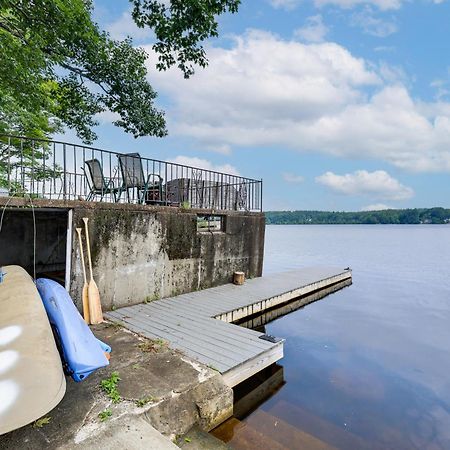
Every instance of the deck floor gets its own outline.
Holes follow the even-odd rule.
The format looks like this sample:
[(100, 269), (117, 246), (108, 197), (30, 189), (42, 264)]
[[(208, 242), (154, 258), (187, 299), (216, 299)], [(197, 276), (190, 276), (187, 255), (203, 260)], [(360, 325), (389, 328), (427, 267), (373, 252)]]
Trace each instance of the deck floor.
[(283, 304), (296, 298), (351, 279), (351, 271), (324, 267), (295, 270), (248, 280), (241, 287), (230, 284), (142, 304), (122, 308), (105, 314), (107, 319), (120, 323), (132, 331), (153, 339), (164, 339), (174, 348), (222, 373), (226, 382), (232, 387), (283, 357), (283, 339), (278, 339), (274, 342), (262, 339), (264, 333), (241, 327), (232, 323)]

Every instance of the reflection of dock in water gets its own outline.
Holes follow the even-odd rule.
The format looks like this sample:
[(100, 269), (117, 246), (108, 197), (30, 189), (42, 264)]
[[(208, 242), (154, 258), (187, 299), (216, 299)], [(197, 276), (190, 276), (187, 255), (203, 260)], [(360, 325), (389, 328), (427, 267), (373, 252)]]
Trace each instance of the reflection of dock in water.
[(274, 307), (272, 309), (268, 310), (261, 314), (256, 314), (241, 321), (235, 322), (241, 326), (265, 333), (264, 325), (280, 317), (297, 310), (306, 305), (321, 299), (330, 294), (352, 284), (351, 279), (347, 279), (331, 286), (313, 293), (302, 296), (283, 305)]
[(255, 410), (262, 404), (280, 390), (285, 383), (284, 376), (284, 371), (283, 367), (275, 363), (256, 374), (234, 388), (234, 415), (237, 419), (241, 420)]

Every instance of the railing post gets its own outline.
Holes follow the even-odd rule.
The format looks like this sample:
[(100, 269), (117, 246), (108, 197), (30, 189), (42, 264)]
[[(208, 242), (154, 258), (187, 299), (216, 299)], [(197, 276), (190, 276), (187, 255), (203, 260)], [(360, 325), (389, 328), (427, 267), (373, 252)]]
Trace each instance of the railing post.
[(63, 200), (66, 200), (66, 191), (67, 187), (66, 174), (67, 176), (66, 169), (66, 145), (64, 142), (63, 147)]
[(263, 180), (261, 177), (260, 182), (260, 210), (262, 213), (263, 209)]
[(8, 175), (8, 195), (10, 195), (11, 191), (11, 139), (12, 138), (8, 137), (8, 161), (7, 165)]

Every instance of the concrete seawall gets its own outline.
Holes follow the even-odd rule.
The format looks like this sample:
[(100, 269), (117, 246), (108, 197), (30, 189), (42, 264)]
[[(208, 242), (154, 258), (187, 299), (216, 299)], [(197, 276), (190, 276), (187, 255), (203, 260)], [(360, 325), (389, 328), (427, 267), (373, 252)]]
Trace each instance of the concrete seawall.
[[(76, 201), (65, 201), (33, 199), (37, 230), (37, 250), (38, 276), (53, 271), (65, 273), (66, 287), (80, 309), (83, 280), (79, 246), (75, 228), (84, 226), (82, 218), (88, 216), (95, 279), (99, 288), (104, 311), (199, 290), (231, 282), (233, 271), (243, 271), (248, 279), (262, 275), (265, 223), (264, 214), (244, 211), (216, 211), (201, 209)], [(29, 200), (22, 198), (0, 198), (0, 207), (8, 202), (1, 238), (3, 251), (0, 257), (0, 265), (21, 264), (31, 273), (33, 268), (33, 211)], [(208, 232), (197, 228), (198, 217), (211, 216), (220, 218), (220, 229)]]

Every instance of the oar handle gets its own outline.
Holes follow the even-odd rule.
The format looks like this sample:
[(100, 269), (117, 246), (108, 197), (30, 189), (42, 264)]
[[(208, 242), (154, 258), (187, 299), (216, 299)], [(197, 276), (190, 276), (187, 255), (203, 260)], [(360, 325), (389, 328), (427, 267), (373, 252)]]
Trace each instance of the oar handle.
[(83, 219), (85, 226), (86, 240), (87, 246), (88, 258), (90, 274), (90, 279), (93, 280), (93, 274), (91, 256), (90, 245), (89, 234), (88, 225), (88, 221), (89, 219), (85, 217)]
[(82, 233), (82, 228), (76, 228), (76, 229), (78, 236), (80, 248), (81, 257), (82, 267), (83, 271), (84, 283), (87, 283), (86, 271), (84, 258), (84, 254), (83, 249), (81, 231)]

